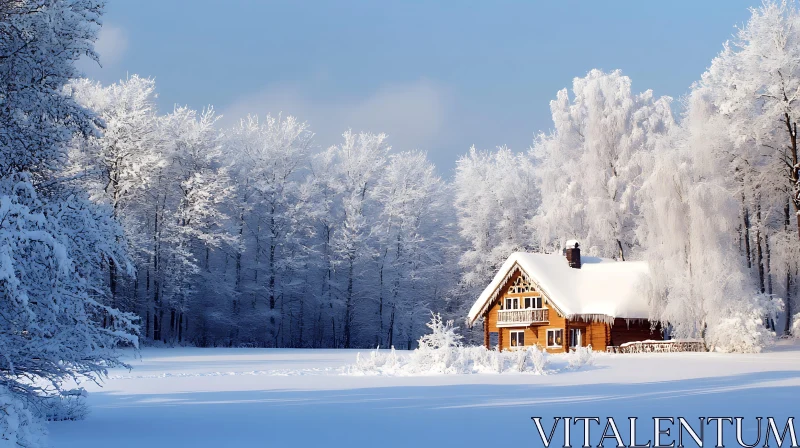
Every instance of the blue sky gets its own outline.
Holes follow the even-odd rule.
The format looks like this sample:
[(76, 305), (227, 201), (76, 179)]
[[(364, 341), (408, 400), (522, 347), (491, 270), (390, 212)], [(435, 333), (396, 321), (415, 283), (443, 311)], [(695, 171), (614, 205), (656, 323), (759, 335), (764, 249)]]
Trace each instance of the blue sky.
[(549, 101), (576, 76), (584, 76), (591, 68), (619, 69), (632, 78), (634, 91), (653, 90), (656, 95), (683, 96), (734, 32), (749, 16), (748, 7), (760, 4), (759, 0), (566, 2), (520, 1), (466, 2), (407, 1), (401, 2), (344, 0), (324, 2), (232, 0), (108, 0), (105, 24), (98, 46), (104, 67), (82, 64), (87, 75), (108, 84), (135, 73), (157, 79), (160, 110), (169, 112), (176, 103), (197, 108), (213, 105), (227, 126), (249, 113), (291, 113), (310, 123), (320, 147), (335, 144), (345, 129), (386, 132), (395, 150), (425, 149), (444, 176), (450, 177), (456, 161), (472, 145), (487, 150), (503, 144), (519, 151), (527, 150), (536, 132), (550, 130)]

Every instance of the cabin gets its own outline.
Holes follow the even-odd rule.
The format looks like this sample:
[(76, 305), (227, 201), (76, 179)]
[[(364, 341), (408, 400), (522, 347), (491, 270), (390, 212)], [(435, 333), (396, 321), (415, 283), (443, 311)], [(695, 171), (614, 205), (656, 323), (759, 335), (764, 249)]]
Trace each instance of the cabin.
[(572, 348), (591, 346), (593, 350), (604, 351), (630, 342), (663, 339), (661, 328), (648, 320), (648, 304), (642, 288), (649, 272), (646, 262), (617, 261), (595, 257), (581, 256), (578, 241), (568, 241), (562, 254), (514, 253), (506, 261), (469, 311), (467, 323), (472, 326), (482, 318), (485, 347), (507, 350), (519, 347), (537, 345), (549, 352), (565, 352)]

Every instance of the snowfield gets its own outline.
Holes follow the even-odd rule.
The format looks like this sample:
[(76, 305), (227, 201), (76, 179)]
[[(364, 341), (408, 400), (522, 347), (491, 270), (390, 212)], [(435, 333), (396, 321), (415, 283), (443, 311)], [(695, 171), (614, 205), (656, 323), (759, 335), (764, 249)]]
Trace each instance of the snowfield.
[[(149, 348), (142, 350), (140, 359), (130, 359), (133, 371), (114, 369), (102, 387), (88, 383), (90, 415), (83, 421), (49, 423), (50, 442), (53, 447), (185, 447), (438, 446), (479, 446), (487, 442), (495, 445), (542, 446), (531, 418), (539, 415), (548, 429), (553, 416), (612, 416), (623, 421), (631, 417), (770, 416), (783, 420), (797, 414), (800, 391), (800, 346), (786, 341), (768, 352), (750, 355), (706, 353), (596, 355), (594, 364), (579, 370), (544, 376), (520, 373), (416, 376), (364, 376), (342, 375), (342, 368), (355, 362), (357, 350)], [(746, 420), (745, 439), (756, 434), (755, 420)], [(581, 446), (581, 430), (574, 426), (573, 446)], [(593, 429), (592, 443), (596, 445), (603, 428)]]

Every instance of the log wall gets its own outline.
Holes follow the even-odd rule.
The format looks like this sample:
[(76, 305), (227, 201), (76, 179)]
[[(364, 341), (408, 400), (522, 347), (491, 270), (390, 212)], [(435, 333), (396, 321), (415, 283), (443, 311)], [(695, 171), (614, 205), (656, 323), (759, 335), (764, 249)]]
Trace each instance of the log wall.
[[(663, 338), (660, 326), (651, 331), (651, 323), (646, 320), (637, 320), (615, 319), (612, 325), (602, 322), (587, 322), (580, 320), (570, 321), (558, 313), (552, 305), (543, 300), (543, 306), (549, 310), (549, 323), (537, 323), (527, 326), (497, 328), (498, 312), (507, 297), (519, 297), (521, 304), (524, 297), (530, 297), (540, 295), (536, 292), (516, 293), (509, 292), (510, 288), (521, 274), (516, 273), (509, 280), (484, 317), (486, 323), (484, 339), (484, 344), (488, 346), (489, 332), (497, 332), (499, 336), (498, 341), (501, 350), (510, 349), (510, 331), (524, 330), (525, 346), (538, 345), (550, 352), (564, 352), (569, 346), (569, 328), (580, 328), (583, 332), (582, 346), (592, 345), (593, 350), (604, 351), (610, 346), (617, 346), (629, 342)], [(546, 347), (546, 335), (548, 329), (562, 329), (564, 333), (561, 347)]]
[(610, 341), (608, 345), (615, 346), (619, 346), (626, 343), (631, 342), (650, 340), (659, 340), (663, 339), (663, 333), (659, 323), (651, 331), (651, 322), (647, 320), (629, 320), (617, 318), (611, 328)]

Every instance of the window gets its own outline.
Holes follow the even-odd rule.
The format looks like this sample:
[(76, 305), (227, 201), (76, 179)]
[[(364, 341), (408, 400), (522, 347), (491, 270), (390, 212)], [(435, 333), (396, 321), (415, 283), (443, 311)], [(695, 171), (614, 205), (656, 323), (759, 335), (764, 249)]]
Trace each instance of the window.
[(547, 347), (559, 347), (563, 346), (563, 329), (548, 329), (546, 333)]
[(526, 309), (534, 308), (537, 309), (541, 309), (542, 307), (542, 297), (525, 297), (524, 300), (524, 304)]
[(510, 331), (510, 345), (511, 347), (515, 347), (524, 346), (524, 331)]
[(506, 309), (519, 309), (519, 298), (506, 298), (505, 310)]
[(579, 328), (570, 328), (570, 337), (569, 344), (570, 348), (574, 348), (582, 346), (582, 336), (583, 330)]

